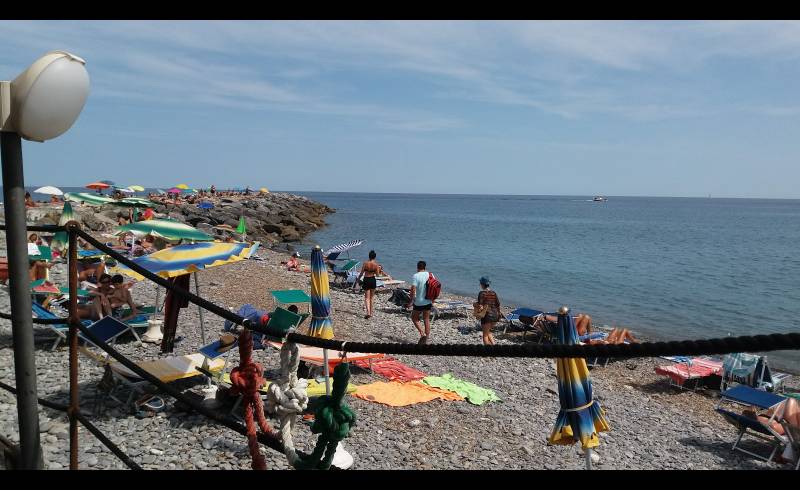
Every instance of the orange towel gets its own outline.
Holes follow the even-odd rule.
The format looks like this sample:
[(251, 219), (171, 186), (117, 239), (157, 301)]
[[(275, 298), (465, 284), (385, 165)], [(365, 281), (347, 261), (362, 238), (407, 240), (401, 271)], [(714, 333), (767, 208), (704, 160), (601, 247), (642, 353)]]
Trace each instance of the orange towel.
[(389, 382), (377, 382), (358, 386), (353, 394), (353, 396), (366, 400), (397, 407), (427, 402), (436, 399), (459, 401), (463, 401), (464, 398), (453, 392), (432, 387), (419, 382), (401, 383), (393, 381)]

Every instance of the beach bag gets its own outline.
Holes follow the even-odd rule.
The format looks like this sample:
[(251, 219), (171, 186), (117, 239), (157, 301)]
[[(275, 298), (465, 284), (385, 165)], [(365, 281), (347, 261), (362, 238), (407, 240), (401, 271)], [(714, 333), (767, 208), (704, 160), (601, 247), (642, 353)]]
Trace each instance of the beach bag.
[(441, 290), (441, 283), (436, 279), (432, 273), (429, 273), (429, 277), (426, 283), (426, 290), (425, 299), (429, 300), (433, 302), (439, 297)]
[(476, 302), (473, 305), (474, 308), (473, 315), (476, 319), (483, 319), (489, 311), (489, 305), (480, 304)]

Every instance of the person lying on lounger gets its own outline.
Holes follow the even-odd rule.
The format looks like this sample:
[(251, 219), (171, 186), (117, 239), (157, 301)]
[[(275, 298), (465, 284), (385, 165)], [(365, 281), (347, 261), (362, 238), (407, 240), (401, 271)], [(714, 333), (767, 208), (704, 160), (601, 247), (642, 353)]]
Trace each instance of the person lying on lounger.
[(624, 328), (614, 328), (605, 339), (591, 339), (586, 342), (590, 344), (621, 344), (626, 342), (633, 343), (637, 343), (640, 341), (635, 338), (629, 330)]
[[(592, 318), (587, 314), (581, 313), (573, 317), (577, 333), (579, 337), (591, 333)], [(545, 320), (552, 324), (557, 324), (558, 318), (556, 315), (541, 314), (538, 318), (533, 318), (534, 322), (530, 323), (523, 321), (523, 317), (520, 317), (520, 321), (537, 326), (535, 320)]]

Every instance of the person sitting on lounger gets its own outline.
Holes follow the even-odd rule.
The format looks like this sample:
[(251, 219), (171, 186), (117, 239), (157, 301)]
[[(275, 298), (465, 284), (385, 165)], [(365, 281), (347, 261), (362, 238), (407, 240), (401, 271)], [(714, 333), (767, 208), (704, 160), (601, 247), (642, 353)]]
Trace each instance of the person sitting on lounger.
[(109, 304), (112, 311), (116, 311), (126, 305), (130, 306), (130, 313), (125, 317), (119, 319), (124, 321), (136, 317), (139, 313), (137, 306), (133, 300), (130, 292), (130, 288), (134, 284), (130, 283), (129, 285), (124, 284), (124, 277), (120, 274), (116, 274), (111, 279), (112, 292), (108, 296)]
[(79, 281), (87, 281), (91, 283), (97, 283), (99, 278), (104, 275), (105, 269), (105, 264), (102, 260), (98, 260), (97, 262), (89, 264), (85, 266), (84, 270), (80, 271), (78, 277)]
[(92, 298), (89, 311), (91, 312), (91, 318), (98, 319), (112, 314), (109, 298), (113, 292), (113, 289), (111, 285), (111, 276), (107, 274), (102, 274), (98, 280), (98, 286), (95, 290), (90, 290), (89, 293)]

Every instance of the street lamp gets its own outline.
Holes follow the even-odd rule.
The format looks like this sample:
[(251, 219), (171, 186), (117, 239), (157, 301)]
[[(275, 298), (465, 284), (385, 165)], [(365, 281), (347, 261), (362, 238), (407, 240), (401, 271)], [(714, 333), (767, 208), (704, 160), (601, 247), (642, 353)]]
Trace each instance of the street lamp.
[(52, 51), (41, 57), (13, 81), (0, 81), (0, 152), (2, 160), (3, 189), (8, 259), (13, 341), (20, 441), (20, 457), (19, 464), (22, 469), (40, 469), (42, 464), (39, 434), (37, 388), (31, 311), (30, 282), (28, 272), (27, 237), (21, 139), (43, 142), (61, 135), (73, 125), (85, 104), (89, 89), (89, 79), (84, 60), (65, 51)]

